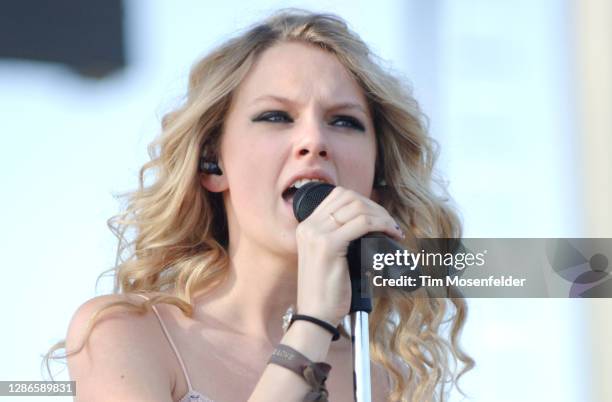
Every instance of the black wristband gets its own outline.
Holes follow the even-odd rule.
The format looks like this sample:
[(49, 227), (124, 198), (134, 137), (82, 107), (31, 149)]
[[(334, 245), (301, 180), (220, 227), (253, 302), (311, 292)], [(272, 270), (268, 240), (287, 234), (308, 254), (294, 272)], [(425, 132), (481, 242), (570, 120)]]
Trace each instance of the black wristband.
[(298, 314), (294, 314), (291, 318), (289, 325), (290, 328), (294, 321), (299, 320), (309, 321), (310, 322), (320, 326), (330, 332), (333, 336), (331, 341), (335, 341), (340, 338), (340, 334), (337, 328), (330, 324), (324, 321), (317, 318), (311, 316)]

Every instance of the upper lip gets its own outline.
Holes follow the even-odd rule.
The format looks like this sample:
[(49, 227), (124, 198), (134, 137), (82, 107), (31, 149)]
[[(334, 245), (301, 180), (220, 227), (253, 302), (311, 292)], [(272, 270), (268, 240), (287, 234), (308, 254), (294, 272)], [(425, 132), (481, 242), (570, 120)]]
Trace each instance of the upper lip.
[(327, 182), (327, 183), (335, 185), (335, 183), (331, 176), (324, 171), (320, 169), (311, 169), (309, 170), (305, 170), (297, 173), (290, 177), (290, 178), (284, 185), (281, 191), (283, 192), (289, 188), (295, 181), (302, 179), (318, 179)]

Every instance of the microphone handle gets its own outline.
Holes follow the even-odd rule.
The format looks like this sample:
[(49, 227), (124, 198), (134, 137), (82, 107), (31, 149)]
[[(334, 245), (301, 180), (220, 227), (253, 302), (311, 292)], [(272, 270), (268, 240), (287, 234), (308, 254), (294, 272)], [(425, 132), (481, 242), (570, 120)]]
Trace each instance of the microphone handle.
[(348, 247), (347, 254), (347, 259), (351, 284), (351, 303), (349, 313), (353, 313), (359, 311), (369, 313), (372, 311), (372, 293), (370, 283), (370, 270), (367, 269), (367, 264), (362, 264), (362, 241), (365, 237), (369, 237), (377, 234), (369, 234), (361, 238), (351, 241)]
[[(372, 279), (374, 274), (372, 265), (375, 254), (394, 254), (398, 251), (405, 252), (405, 247), (382, 232), (373, 232), (350, 242), (347, 252), (347, 259), (351, 283), (352, 294), (351, 299), (350, 313), (361, 311), (369, 313), (372, 311)], [(412, 267), (401, 266), (395, 264), (387, 266), (376, 274), (389, 278), (410, 277), (417, 279), (421, 273), (421, 267)], [(404, 286), (402, 289), (409, 292), (417, 289), (421, 286), (417, 284), (413, 286)]]

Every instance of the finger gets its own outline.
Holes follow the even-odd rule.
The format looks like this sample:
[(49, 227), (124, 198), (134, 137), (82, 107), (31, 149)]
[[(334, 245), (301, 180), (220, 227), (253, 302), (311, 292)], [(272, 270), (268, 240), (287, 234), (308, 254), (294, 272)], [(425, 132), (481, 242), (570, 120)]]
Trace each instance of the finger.
[(362, 195), (354, 191), (340, 187), (336, 187), (321, 203), (307, 220), (309, 224), (316, 226), (321, 232), (329, 232), (334, 230), (348, 221), (355, 218), (359, 215), (368, 215), (373, 217), (377, 216), (386, 217), (392, 229), (390, 236), (402, 238), (403, 234), (401, 229), (397, 223), (382, 206)]
[(350, 191), (340, 187), (336, 187), (330, 193), (317, 207), (305, 221), (309, 225), (313, 225), (325, 232), (328, 232), (336, 229), (343, 222), (336, 219), (333, 213), (354, 201), (354, 196)]
[(372, 205), (362, 198), (357, 198), (341, 206), (333, 212), (336, 217), (343, 222), (349, 221), (350, 220), (361, 214), (376, 216), (386, 216), (392, 219), (388, 212), (383, 207), (376, 205)]
[[(388, 213), (384, 207), (367, 197), (355, 191), (339, 187), (337, 187), (338, 191), (330, 193), (330, 196), (326, 197), (331, 199), (324, 206), (320, 209), (328, 209), (328, 211), (336, 211), (348, 204), (358, 202), (362, 204), (364, 208), (368, 208), (374, 212), (371, 213)], [(333, 197), (329, 197), (333, 194)]]
[(334, 211), (349, 203), (355, 199), (355, 194), (351, 191), (339, 186), (333, 189), (323, 200), (319, 205), (313, 212), (313, 214), (323, 211), (328, 214), (329, 212)]
[(382, 232), (393, 238), (400, 240), (404, 239), (405, 237), (401, 229), (390, 216), (360, 214), (345, 222), (334, 231), (333, 235), (346, 241), (357, 239), (371, 232)]
[(345, 205), (330, 214), (335, 223), (340, 225), (353, 219), (361, 215), (368, 215), (373, 217), (378, 216), (387, 220), (394, 233), (391, 235), (395, 237), (404, 235), (397, 221), (381, 206), (375, 203), (371, 203), (362, 197), (360, 197)]

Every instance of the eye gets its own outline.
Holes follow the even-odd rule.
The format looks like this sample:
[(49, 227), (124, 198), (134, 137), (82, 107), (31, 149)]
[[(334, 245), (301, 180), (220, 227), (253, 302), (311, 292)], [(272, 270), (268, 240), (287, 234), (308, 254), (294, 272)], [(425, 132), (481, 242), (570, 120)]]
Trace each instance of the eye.
[(338, 127), (342, 127), (354, 129), (360, 131), (365, 131), (365, 126), (357, 119), (351, 116), (346, 116), (343, 115), (339, 116), (334, 116), (330, 124)]
[(289, 114), (283, 111), (265, 111), (251, 120), (254, 122), (263, 122), (280, 123), (278, 122), (292, 123), (293, 119), (289, 115)]

